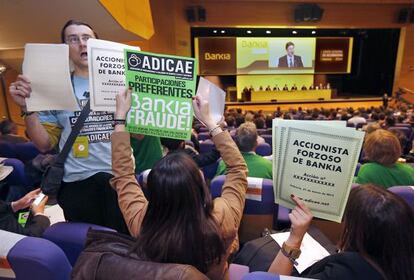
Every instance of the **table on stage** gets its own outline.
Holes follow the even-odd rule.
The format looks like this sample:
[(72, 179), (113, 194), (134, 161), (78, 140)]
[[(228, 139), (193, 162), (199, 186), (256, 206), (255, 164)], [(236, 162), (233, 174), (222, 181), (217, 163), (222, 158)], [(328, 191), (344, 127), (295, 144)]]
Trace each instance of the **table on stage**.
[(324, 89), (320, 90), (307, 90), (285, 91), (255, 91), (251, 92), (251, 96), (250, 101), (253, 102), (265, 102), (273, 100), (277, 100), (278, 102), (283, 101), (306, 100), (319, 100), (323, 98), (325, 100), (330, 100), (332, 91), (331, 89)]

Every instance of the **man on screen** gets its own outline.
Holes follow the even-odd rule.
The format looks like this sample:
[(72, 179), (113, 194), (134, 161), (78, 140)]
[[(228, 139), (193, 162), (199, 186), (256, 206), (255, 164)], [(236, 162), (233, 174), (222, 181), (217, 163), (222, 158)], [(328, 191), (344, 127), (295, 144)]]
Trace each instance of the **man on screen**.
[(285, 46), (285, 48), (287, 52), (287, 54), (279, 58), (278, 67), (297, 68), (303, 68), (303, 64), (300, 56), (294, 55), (294, 50), (295, 46), (293, 42), (287, 42)]

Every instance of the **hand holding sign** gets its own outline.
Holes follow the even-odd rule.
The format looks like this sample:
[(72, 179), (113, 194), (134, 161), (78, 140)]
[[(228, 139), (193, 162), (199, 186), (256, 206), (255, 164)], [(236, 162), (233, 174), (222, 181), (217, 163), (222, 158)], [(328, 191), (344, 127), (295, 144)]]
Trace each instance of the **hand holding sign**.
[(210, 112), (210, 108), (208, 100), (204, 99), (202, 99), (198, 96), (193, 97), (193, 107), (194, 113), (197, 119), (201, 121), (207, 128), (211, 129), (215, 127), (216, 123), (212, 116)]
[(131, 97), (132, 91), (129, 87), (129, 89), (127, 89), (123, 92), (118, 93), (116, 96), (116, 106), (115, 119), (121, 119), (125, 120), (128, 112), (130, 110), (131, 104)]
[(292, 193), (291, 197), (292, 201), (296, 204), (296, 206), (289, 215), (289, 218), (291, 222), (291, 231), (287, 243), (292, 246), (299, 248), (303, 238), (307, 231), (313, 218), (312, 212), (310, 210), (304, 203), (301, 199), (296, 196), (295, 197)]

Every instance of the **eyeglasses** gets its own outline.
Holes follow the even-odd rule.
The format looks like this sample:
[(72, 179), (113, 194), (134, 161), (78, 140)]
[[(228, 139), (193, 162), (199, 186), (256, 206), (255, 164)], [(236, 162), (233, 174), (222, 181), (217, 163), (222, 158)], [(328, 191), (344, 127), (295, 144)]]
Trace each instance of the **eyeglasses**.
[(70, 45), (77, 45), (81, 43), (81, 40), (86, 43), (92, 36), (88, 35), (76, 36), (78, 35), (71, 35), (66, 38), (66, 43)]

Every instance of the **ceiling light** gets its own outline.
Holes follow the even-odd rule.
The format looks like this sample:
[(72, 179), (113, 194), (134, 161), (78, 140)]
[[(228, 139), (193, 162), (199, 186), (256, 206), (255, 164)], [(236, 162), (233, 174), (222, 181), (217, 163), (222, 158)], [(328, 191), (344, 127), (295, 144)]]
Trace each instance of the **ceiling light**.
[(224, 34), (225, 32), (225, 30), (221, 30), (221, 33)]
[(268, 30), (267, 29), (266, 34), (271, 34), (271, 32), (272, 31)]
[(313, 31), (310, 33), (315, 34), (316, 34), (316, 31)]
[(217, 30), (213, 30), (213, 33), (217, 33)]
[(292, 31), (292, 34), (297, 34), (297, 31), (293, 30), (295, 31)]
[(245, 31), (248, 33), (246, 34), (251, 34), (253, 32), (250, 30)]

